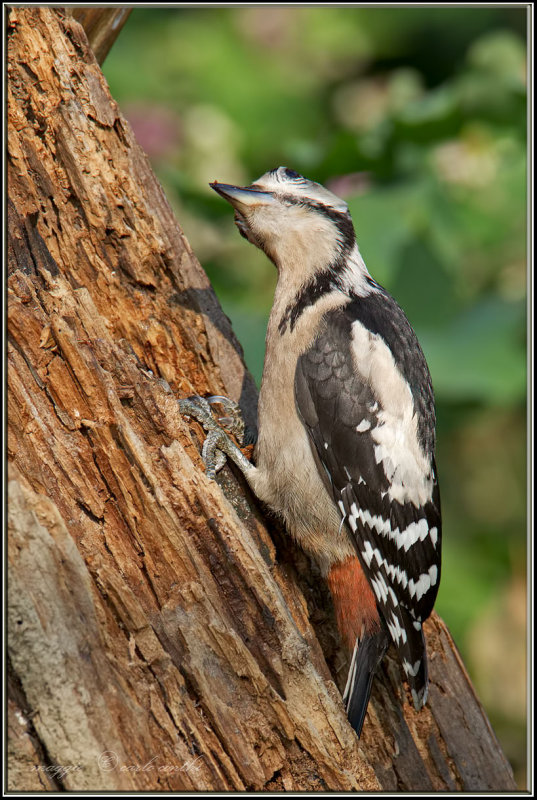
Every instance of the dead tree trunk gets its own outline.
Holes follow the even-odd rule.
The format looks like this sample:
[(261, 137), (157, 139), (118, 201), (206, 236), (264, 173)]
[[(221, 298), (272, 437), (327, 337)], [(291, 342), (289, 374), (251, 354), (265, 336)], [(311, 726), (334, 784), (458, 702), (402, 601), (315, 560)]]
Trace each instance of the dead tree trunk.
[(102, 64), (128, 18), (132, 9), (127, 7), (115, 7), (75, 6), (71, 7), (67, 6), (64, 10), (70, 13), (82, 25), (90, 46), (99, 64)]
[(203, 273), (182, 234), (145, 157), (112, 99), (80, 24), (56, 8), (12, 8), (9, 18), (8, 108), (9, 270), (8, 296), (9, 618), (9, 788), (13, 790), (409, 790), (513, 790), (513, 777), (443, 623), (434, 616), (426, 626), (432, 680), (429, 706), (417, 716), (408, 703), (398, 666), (388, 659), (376, 685), (361, 742), (350, 728), (332, 674), (340, 683), (345, 671), (331, 623), (329, 603), (312, 567), (272, 525), (270, 536), (258, 507), (241, 481), (226, 466), (219, 484), (207, 480), (200, 459), (195, 424), (189, 427), (177, 410), (176, 397), (219, 392), (239, 400), (250, 419), (255, 413), (255, 388), (243, 365), (240, 349)]

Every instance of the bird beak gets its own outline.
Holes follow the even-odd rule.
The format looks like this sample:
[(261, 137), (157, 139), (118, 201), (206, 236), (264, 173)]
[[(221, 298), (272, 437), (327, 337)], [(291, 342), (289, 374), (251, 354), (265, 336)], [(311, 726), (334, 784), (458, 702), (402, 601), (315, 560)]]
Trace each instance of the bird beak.
[(266, 205), (274, 200), (272, 193), (261, 191), (263, 190), (250, 187), (242, 187), (221, 183), (215, 181), (209, 184), (209, 185), (235, 208), (240, 212), (254, 207), (260, 205)]

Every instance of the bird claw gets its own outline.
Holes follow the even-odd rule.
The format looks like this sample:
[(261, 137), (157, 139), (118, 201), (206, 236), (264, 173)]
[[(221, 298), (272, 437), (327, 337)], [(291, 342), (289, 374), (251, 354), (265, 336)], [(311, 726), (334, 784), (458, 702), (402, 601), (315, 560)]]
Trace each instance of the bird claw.
[[(239, 407), (233, 400), (220, 396), (212, 396), (206, 399), (198, 395), (178, 400), (180, 410), (183, 415), (196, 419), (208, 434), (203, 444), (202, 451), (202, 458), (205, 464), (207, 477), (213, 480), (225, 464), (229, 456), (244, 473), (252, 466), (239, 449), (230, 439), (227, 430), (242, 439), (244, 425)], [(216, 404), (220, 404), (229, 412), (229, 416), (214, 418), (212, 406)]]
[(225, 452), (220, 448), (223, 444), (223, 439), (229, 440), (225, 431), (212, 431), (209, 432), (203, 444), (202, 451), (202, 457), (205, 464), (207, 477), (212, 480), (215, 480), (216, 475), (223, 467), (227, 461), (227, 457)]
[(210, 406), (217, 405), (221, 405), (227, 412), (227, 416), (216, 417), (219, 425), (229, 432), (233, 434), (242, 445), (245, 427), (244, 421), (242, 417), (242, 413), (238, 404), (234, 401), (224, 396), (211, 396), (205, 399)]

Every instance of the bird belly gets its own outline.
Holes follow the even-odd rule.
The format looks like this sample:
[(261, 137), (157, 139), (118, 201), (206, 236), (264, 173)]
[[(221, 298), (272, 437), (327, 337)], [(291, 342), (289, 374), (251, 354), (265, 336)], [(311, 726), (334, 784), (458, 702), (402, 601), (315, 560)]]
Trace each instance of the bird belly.
[(279, 419), (276, 424), (264, 424), (260, 396), (259, 437), (256, 449), (256, 474), (251, 482), (256, 495), (284, 520), (287, 529), (305, 551), (315, 558), (325, 577), (333, 564), (342, 561), (356, 553), (345, 526), (341, 524), (341, 515), (324, 485), (312, 454), (308, 436), (296, 413)]

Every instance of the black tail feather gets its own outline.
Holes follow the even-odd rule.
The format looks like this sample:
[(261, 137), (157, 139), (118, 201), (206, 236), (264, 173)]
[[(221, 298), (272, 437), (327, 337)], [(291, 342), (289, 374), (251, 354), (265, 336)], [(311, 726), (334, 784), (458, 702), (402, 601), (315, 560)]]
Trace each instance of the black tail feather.
[(418, 712), (427, 700), (428, 686), (428, 676), (426, 646), (421, 623), (414, 619), (410, 612), (400, 604), (397, 610), (401, 628), (405, 629), (406, 635), (403, 641), (399, 641), (396, 645), (405, 677), (409, 684), (415, 708)]
[(371, 692), (373, 677), (387, 649), (389, 642), (389, 637), (383, 628), (377, 633), (370, 635), (366, 634), (361, 640), (357, 640), (349, 669), (349, 673), (343, 699), (346, 704), (346, 708), (349, 721), (359, 737), (360, 737)]

